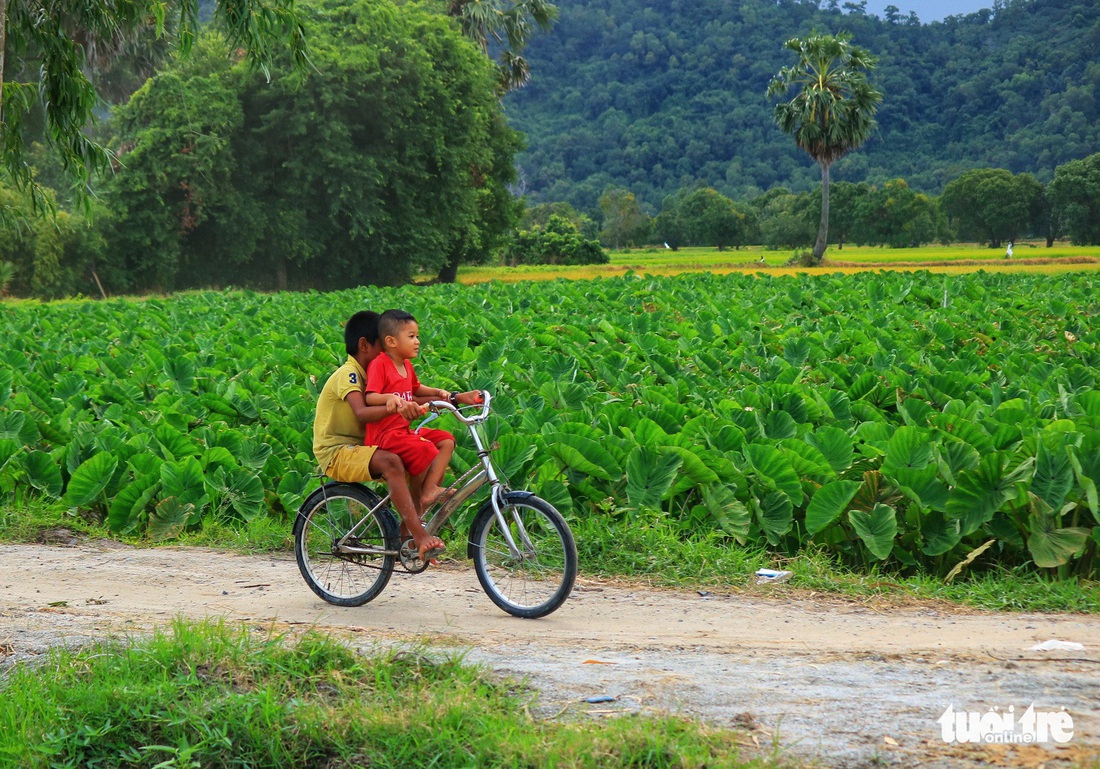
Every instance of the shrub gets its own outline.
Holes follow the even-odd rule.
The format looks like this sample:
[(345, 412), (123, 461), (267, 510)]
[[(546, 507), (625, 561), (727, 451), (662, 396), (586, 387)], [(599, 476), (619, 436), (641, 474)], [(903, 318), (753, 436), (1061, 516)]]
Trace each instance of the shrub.
[(572, 265), (609, 263), (609, 257), (596, 240), (588, 239), (581, 235), (575, 224), (564, 217), (555, 214), (550, 216), (546, 225), (519, 232), (505, 253), (505, 262), (511, 266), (523, 264), (549, 264)]

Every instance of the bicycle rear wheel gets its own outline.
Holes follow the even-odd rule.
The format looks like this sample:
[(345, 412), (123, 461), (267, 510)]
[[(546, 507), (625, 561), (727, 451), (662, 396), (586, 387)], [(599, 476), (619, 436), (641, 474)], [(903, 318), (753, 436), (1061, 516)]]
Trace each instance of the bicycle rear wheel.
[(543, 617), (558, 609), (571, 593), (577, 574), (577, 556), (575, 542), (567, 523), (556, 509), (543, 499), (525, 492), (508, 492), (504, 497), (501, 509), (511, 537), (519, 552), (517, 556), (512, 553), (490, 502), (484, 503), (472, 526), (469, 547), (479, 581), (485, 592), (498, 607), (515, 616), (525, 618)]
[[(360, 606), (375, 598), (384, 588), (391, 577), (399, 544), (399, 530), (392, 512), (385, 508), (374, 509), (381, 500), (376, 494), (357, 484), (331, 483), (311, 494), (300, 510), (294, 524), (295, 555), (301, 574), (313, 592), (329, 603), (342, 606)], [(356, 537), (340, 542), (350, 530), (365, 517)]]

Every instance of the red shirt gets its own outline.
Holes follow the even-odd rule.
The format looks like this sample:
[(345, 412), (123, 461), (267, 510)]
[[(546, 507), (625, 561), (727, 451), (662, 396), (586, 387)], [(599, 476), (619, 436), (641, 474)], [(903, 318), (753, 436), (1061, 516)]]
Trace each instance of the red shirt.
[[(399, 373), (393, 361), (385, 354), (378, 354), (369, 365), (366, 372), (365, 391), (369, 393), (396, 394), (406, 400), (413, 400), (413, 394), (421, 387), (410, 360), (404, 360), (406, 374), (403, 378)], [(393, 413), (376, 422), (366, 423), (364, 444), (369, 446), (378, 445), (380, 436), (384, 433), (395, 430), (409, 430), (410, 422), (398, 413)]]

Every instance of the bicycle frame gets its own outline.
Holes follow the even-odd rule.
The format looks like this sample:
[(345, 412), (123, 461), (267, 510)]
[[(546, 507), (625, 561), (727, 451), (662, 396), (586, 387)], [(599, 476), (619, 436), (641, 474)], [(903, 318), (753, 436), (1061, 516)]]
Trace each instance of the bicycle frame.
[[(508, 490), (498, 475), (491, 461), (491, 453), (479, 429), (490, 413), (491, 394), (482, 390), (483, 408), (479, 414), (467, 417), (454, 405), (445, 401), (432, 401), (428, 405), (433, 412), (417, 426), (416, 430), (437, 418), (445, 411), (449, 411), (466, 426), (477, 450), (479, 464), (474, 464), (448, 487), (455, 492), (440, 503), (433, 504), (434, 512), (424, 526), (427, 533), (434, 536), (439, 532), (452, 514), (486, 483), (491, 484), (490, 501), (503, 537), (513, 558), (521, 559), (525, 553), (534, 552), (534, 548), (518, 516), (512, 517), (524, 546), (524, 551), (517, 546), (502, 510), (503, 496)], [(387, 493), (376, 506), (369, 511), (346, 533), (336, 542), (336, 550), (350, 554), (361, 553), (401, 555), (399, 552), (383, 550), (375, 547), (358, 547), (348, 541), (356, 539), (361, 528), (374, 512), (389, 505), (391, 496)]]

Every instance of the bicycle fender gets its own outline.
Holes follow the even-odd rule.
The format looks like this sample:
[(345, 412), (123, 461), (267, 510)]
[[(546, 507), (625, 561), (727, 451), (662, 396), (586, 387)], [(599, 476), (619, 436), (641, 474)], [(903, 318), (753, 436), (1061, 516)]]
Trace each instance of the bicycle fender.
[(356, 486), (364, 490), (369, 491), (363, 484), (352, 482), (329, 481), (317, 488), (305, 499), (297, 512), (296, 518), (303, 515), (304, 511), (310, 509), (317, 504), (317, 500), (324, 497), (331, 489), (340, 486)]
[[(485, 501), (472, 521), (467, 543), (467, 557), (473, 560), (475, 545), (473, 541), (473, 533), (477, 523), (484, 515), (489, 515), (493, 514), (491, 498)], [(502, 496), (502, 502), (517, 501), (522, 501), (537, 495), (533, 492), (522, 490), (507, 491)]]

